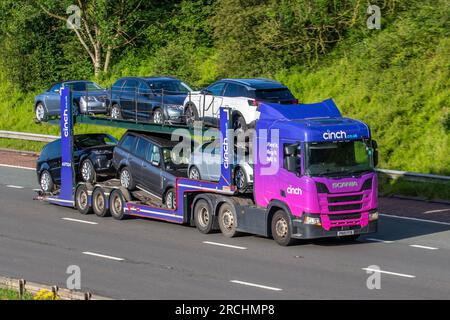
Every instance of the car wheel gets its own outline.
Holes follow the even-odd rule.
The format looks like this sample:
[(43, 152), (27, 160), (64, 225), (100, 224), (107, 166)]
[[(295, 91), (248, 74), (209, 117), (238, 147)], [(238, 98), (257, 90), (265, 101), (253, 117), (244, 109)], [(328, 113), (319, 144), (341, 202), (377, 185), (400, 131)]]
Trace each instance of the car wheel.
[(213, 228), (213, 212), (211, 207), (209, 204), (206, 200), (200, 199), (196, 204), (194, 210), (194, 219), (196, 227), (201, 233), (207, 234), (212, 232)]
[(81, 167), (81, 174), (84, 181), (88, 183), (95, 183), (96, 181), (96, 174), (94, 166), (91, 160), (87, 159), (83, 161)]
[(235, 170), (235, 172), (234, 179), (236, 187), (240, 190), (241, 190), (245, 189), (248, 185), (247, 177), (245, 172), (243, 168), (239, 167)]
[(161, 109), (160, 108), (156, 108), (153, 112), (153, 122), (157, 124), (163, 124), (164, 122), (164, 115)]
[(194, 104), (188, 104), (185, 109), (184, 113), (186, 124), (191, 126), (195, 123), (193, 122), (199, 119), (198, 113)]
[(38, 122), (42, 122), (47, 120), (47, 113), (45, 107), (42, 103), (38, 103), (35, 109), (35, 113), (36, 119)]
[(110, 114), (110, 115), (112, 119), (121, 119), (122, 117), (120, 107), (116, 104), (114, 104), (111, 109)]
[(242, 116), (238, 115), (236, 115), (233, 119), (233, 129), (239, 131), (246, 131), (247, 129), (247, 125), (244, 118)]
[(134, 190), (135, 188), (135, 186), (133, 178), (131, 174), (131, 173), (127, 167), (125, 167), (121, 170), (120, 175), (120, 182), (122, 186), (129, 190)]
[(199, 171), (197, 167), (196, 166), (192, 166), (189, 171), (189, 179), (197, 180), (201, 180), (201, 176)]
[(237, 232), (237, 225), (236, 216), (234, 211), (231, 205), (227, 203), (225, 203), (220, 206), (218, 217), (219, 227), (223, 235), (230, 238), (239, 235), (239, 232)]
[(176, 207), (176, 197), (175, 190), (172, 188), (171, 188), (166, 192), (165, 199), (165, 204), (168, 209), (175, 209)]
[(54, 188), (54, 185), (53, 180), (49, 171), (45, 170), (41, 173), (40, 178), (40, 184), (42, 191), (47, 192), (52, 192)]
[(294, 243), (295, 239), (292, 238), (292, 230), (287, 214), (282, 210), (278, 210), (274, 215), (272, 219), (271, 225), (271, 229), (272, 235), (274, 239), (279, 245), (284, 246), (288, 246)]

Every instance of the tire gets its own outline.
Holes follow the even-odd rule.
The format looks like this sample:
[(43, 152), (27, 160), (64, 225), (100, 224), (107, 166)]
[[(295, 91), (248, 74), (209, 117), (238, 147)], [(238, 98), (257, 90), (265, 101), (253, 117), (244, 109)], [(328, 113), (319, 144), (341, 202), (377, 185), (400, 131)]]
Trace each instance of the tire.
[(93, 193), (92, 196), (92, 205), (93, 211), (96, 215), (100, 217), (104, 217), (109, 216), (109, 209), (106, 204), (107, 204), (107, 201), (106, 196), (103, 189), (101, 188), (96, 188)]
[(283, 246), (287, 246), (291, 245), (296, 241), (292, 237), (292, 228), (288, 217), (286, 213), (282, 210), (278, 210), (274, 215), (271, 222), (271, 229), (272, 235), (274, 239), (279, 245)]
[(174, 188), (170, 188), (165, 194), (164, 201), (165, 206), (169, 209), (176, 209), (176, 194)]
[(197, 180), (201, 180), (201, 175), (199, 170), (196, 166), (192, 166), (189, 170), (189, 176), (188, 174), (189, 179)]
[(36, 121), (39, 122), (43, 122), (47, 121), (48, 116), (47, 113), (45, 106), (40, 102), (36, 105), (35, 109), (35, 113)]
[(165, 120), (164, 118), (164, 114), (161, 108), (155, 108), (153, 112), (153, 123), (159, 124), (163, 124)]
[(44, 169), (41, 173), (40, 178), (39, 180), (42, 191), (47, 192), (52, 192), (54, 189), (54, 184), (53, 180), (49, 171), (45, 170)]
[(196, 204), (194, 208), (194, 219), (196, 227), (201, 233), (208, 234), (213, 231), (214, 220), (214, 216), (212, 208), (206, 200), (200, 199)]
[(193, 127), (194, 121), (199, 120), (199, 117), (197, 109), (194, 104), (191, 103), (186, 105), (184, 113), (186, 124)]
[(87, 182), (92, 184), (96, 182), (96, 172), (93, 164), (91, 160), (90, 159), (86, 159), (82, 162), (81, 167), (81, 174), (83, 181)]
[(111, 108), (110, 113), (110, 117), (113, 119), (122, 119), (122, 116), (120, 108), (118, 104), (114, 104)]
[(237, 223), (236, 214), (233, 207), (229, 204), (225, 203), (220, 206), (218, 217), (218, 221), (219, 227), (223, 235), (230, 238), (237, 236), (240, 234), (237, 230)]
[(135, 189), (136, 187), (134, 180), (128, 167), (124, 167), (120, 172), (120, 176), (119, 177), (121, 185), (131, 191)]
[(109, 200), (109, 206), (111, 215), (114, 219), (119, 220), (123, 220), (127, 217), (124, 213), (124, 211), (123, 207), (125, 203), (125, 200), (122, 193), (119, 189), (115, 189), (110, 193)]
[(233, 118), (233, 128), (234, 130), (243, 131), (245, 132), (247, 129), (247, 125), (244, 118), (240, 115), (235, 115)]
[(88, 194), (88, 190), (86, 186), (82, 184), (77, 187), (75, 195), (75, 206), (76, 208), (80, 213), (84, 215), (89, 214), (92, 212), (92, 208), (93, 207), (89, 206), (88, 200), (89, 198)]
[(238, 167), (235, 171), (234, 178), (234, 182), (238, 190), (243, 190), (247, 188), (248, 184), (247, 176), (244, 169), (242, 167)]

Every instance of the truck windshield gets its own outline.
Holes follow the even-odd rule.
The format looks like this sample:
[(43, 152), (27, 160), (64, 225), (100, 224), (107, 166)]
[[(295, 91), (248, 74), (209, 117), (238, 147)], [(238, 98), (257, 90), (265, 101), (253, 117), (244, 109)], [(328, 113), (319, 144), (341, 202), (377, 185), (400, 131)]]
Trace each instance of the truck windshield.
[(364, 172), (373, 170), (373, 152), (368, 141), (357, 140), (355, 141), (331, 142), (307, 143), (305, 150), (305, 174), (313, 176), (342, 176)]

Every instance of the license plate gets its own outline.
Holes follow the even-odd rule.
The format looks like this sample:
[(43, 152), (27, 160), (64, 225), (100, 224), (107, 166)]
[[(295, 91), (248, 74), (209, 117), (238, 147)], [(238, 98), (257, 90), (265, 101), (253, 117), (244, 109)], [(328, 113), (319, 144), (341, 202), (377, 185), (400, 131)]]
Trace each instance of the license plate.
[(354, 234), (354, 230), (347, 230), (343, 231), (338, 231), (337, 234), (339, 236), (345, 236), (352, 235)]

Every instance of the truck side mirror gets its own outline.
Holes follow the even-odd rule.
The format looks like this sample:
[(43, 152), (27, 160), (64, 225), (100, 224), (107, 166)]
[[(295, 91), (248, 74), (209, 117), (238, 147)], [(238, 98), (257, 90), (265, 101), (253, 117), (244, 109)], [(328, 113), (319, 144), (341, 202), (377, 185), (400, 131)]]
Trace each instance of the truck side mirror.
[(372, 140), (372, 144), (373, 154), (374, 167), (376, 167), (378, 164), (378, 145), (376, 141), (374, 140)]
[(298, 147), (298, 145), (296, 144), (294, 145), (288, 145), (284, 146), (284, 154), (287, 156), (291, 156), (296, 154)]
[(290, 155), (292, 156), (286, 156), (284, 160), (284, 167), (287, 171), (299, 174), (299, 157), (294, 155)]

